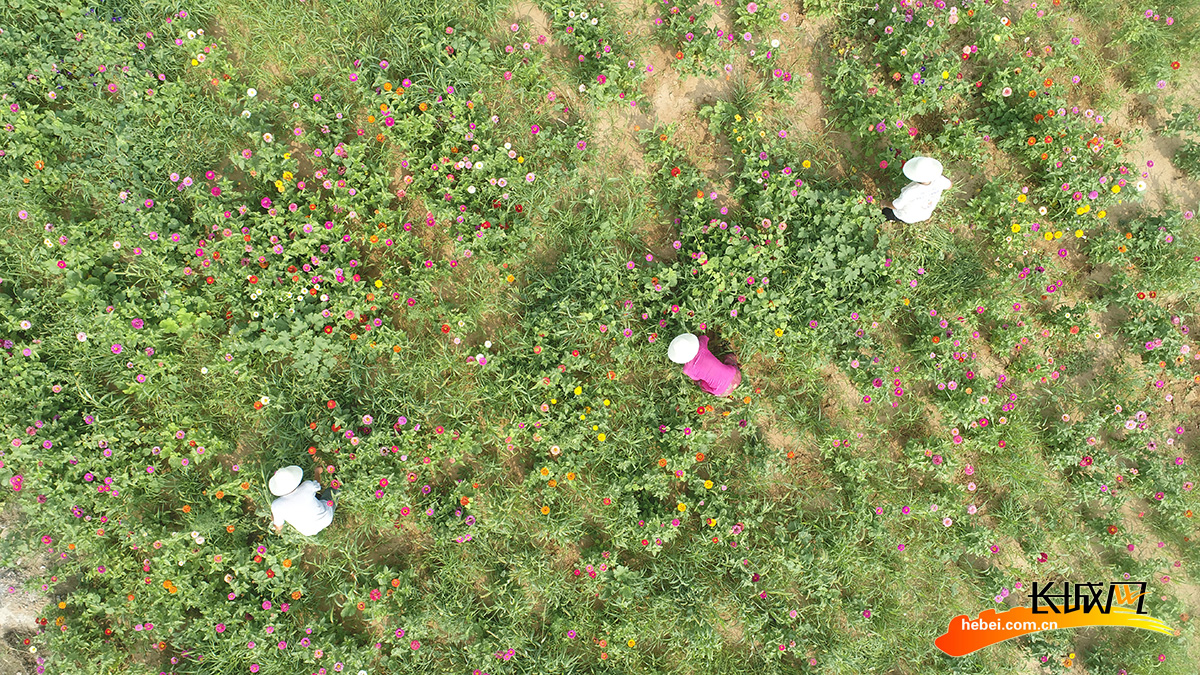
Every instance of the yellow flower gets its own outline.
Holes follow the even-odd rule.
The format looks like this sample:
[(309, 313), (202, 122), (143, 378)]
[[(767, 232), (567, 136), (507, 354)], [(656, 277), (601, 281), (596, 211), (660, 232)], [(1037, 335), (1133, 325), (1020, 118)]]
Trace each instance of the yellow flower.
[(1102, 210), (1096, 214), (1097, 218), (1102, 218), (1106, 217), (1106, 211)]
[(1061, 231), (1055, 231), (1054, 234), (1054, 239), (1059, 239), (1063, 236), (1063, 232)]
[(743, 141), (743, 137), (742, 136), (738, 136), (736, 140), (740, 142)]
[(517, 159), (517, 160), (519, 164), (523, 163), (525, 158), (523, 156), (519, 156)]
[(635, 647), (636, 645), (636, 640), (634, 639), (630, 639), (627, 641), (627, 645), (631, 648)]
[(905, 306), (909, 306), (910, 304), (910, 300), (907, 298), (903, 298), (903, 300), (902, 301)]
[(293, 178), (293, 174), (289, 171), (285, 171), (283, 174), (283, 179), (286, 180), (290, 180)]
[(704, 487), (707, 489), (711, 489), (713, 486), (713, 482), (710, 480), (706, 480), (704, 483)]
[(610, 404), (610, 400), (608, 399), (604, 399), (603, 401), (603, 405), (605, 406), (609, 406)]
[(741, 114), (735, 114), (735, 121), (740, 122), (742, 119), (743, 118), (739, 115)]
[(942, 79), (944, 79), (945, 80), (949, 78), (949, 72), (947, 71), (943, 71), (942, 75)]
[(782, 337), (783, 333), (783, 329), (782, 328), (779, 328), (775, 329), (774, 333), (776, 337)]
[(288, 160), (290, 159), (291, 155), (291, 153), (289, 152), (285, 152), (283, 155), (283, 159)]
[(1016, 233), (1020, 231), (1021, 227), (1019, 224), (1013, 223), (1011, 227), (1011, 232)]
[(1017, 196), (1017, 201), (1020, 203), (1024, 203), (1028, 200), (1027, 199), (1026, 195), (1022, 194), (1021, 194)]
[(555, 404), (557, 403), (557, 399), (553, 398), (552, 397), (551, 402), (550, 400), (551, 404)]
[(1115, 194), (1119, 193), (1121, 191), (1121, 187), (1118, 185), (1113, 185), (1111, 189), (1111, 193)]
[(765, 137), (765, 131), (760, 131), (760, 137)]
[(581, 395), (582, 391), (582, 387), (578, 386), (574, 388), (574, 394), (577, 395)]
[(376, 288), (382, 288), (383, 284), (381, 280), (375, 280), (374, 284)]
[(807, 169), (811, 167), (811, 162), (808, 160), (804, 160), (802, 163), (802, 167)]
[(191, 59), (191, 65), (196, 66), (200, 63), (195, 59)]
[(1088, 213), (1091, 209), (1090, 205), (1085, 204), (1077, 208), (1076, 211), (1077, 215), (1082, 215)]
[(515, 281), (515, 277), (511, 274), (506, 276), (506, 280), (508, 283), (512, 283)]
[(284, 183), (280, 180), (275, 180), (274, 185), (278, 188), (282, 188), (283, 184)]
[(677, 506), (677, 510), (681, 512), (682, 512), (686, 511), (686, 504), (682, 503), (678, 503)]
[(1054, 237), (1052, 232), (1048, 231), (1047, 230), (1044, 234), (1044, 239), (1048, 241), (1052, 240)]
[(597, 437), (599, 442), (604, 442), (606, 439), (606, 434), (604, 433), (600, 433)]

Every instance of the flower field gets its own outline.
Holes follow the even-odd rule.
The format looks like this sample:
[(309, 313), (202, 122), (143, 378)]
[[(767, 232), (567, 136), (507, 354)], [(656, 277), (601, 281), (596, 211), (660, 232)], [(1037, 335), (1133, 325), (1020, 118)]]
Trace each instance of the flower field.
[[(0, 9), (0, 181), (0, 554), (2, 602), (33, 594), (36, 622), (0, 624), (5, 672), (78, 674), (956, 673), (1195, 674), (1200, 658), (1196, 448), (1200, 440), (1200, 77), (1200, 3), (1171, 0), (1156, 5), (1085, 0), (913, 0), (879, 4), (832, 0), (474, 0), (464, 3), (345, 0), (160, 2), (11, 0)], [(1147, 581), (1146, 606), (1173, 634), (1110, 626), (1037, 632), (953, 658), (934, 645), (953, 617), (1028, 605), (1031, 583)], [(333, 523), (314, 537), (272, 531), (270, 476), (289, 463), (339, 492)], [(743, 380), (731, 397), (706, 394), (667, 358), (667, 343), (690, 331), (737, 355)], [(907, 183), (900, 165), (915, 154), (939, 158), (953, 184), (928, 222), (887, 222), (879, 209)]]

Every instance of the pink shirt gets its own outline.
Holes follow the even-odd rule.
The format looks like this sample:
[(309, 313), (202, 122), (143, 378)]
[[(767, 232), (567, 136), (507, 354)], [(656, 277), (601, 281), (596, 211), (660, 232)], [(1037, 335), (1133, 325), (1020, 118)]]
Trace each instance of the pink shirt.
[(739, 378), (740, 373), (736, 367), (723, 362), (710, 352), (707, 347), (709, 336), (702, 336), (698, 339), (700, 344), (697, 356), (683, 366), (683, 373), (692, 379), (699, 382), (702, 389), (707, 392), (719, 396), (725, 396)]

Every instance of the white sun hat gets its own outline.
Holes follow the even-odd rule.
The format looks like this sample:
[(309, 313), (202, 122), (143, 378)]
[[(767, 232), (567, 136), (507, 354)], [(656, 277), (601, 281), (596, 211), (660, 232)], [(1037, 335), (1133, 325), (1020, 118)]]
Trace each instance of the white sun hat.
[(282, 496), (290, 493), (300, 485), (303, 477), (303, 469), (295, 464), (278, 469), (269, 481), (269, 489), (272, 494), (276, 496)]
[(930, 157), (920, 156), (915, 156), (905, 163), (902, 170), (904, 175), (912, 181), (927, 183), (932, 181), (942, 174), (943, 166), (940, 161)]
[(668, 356), (670, 360), (678, 364), (686, 364), (696, 357), (699, 351), (699, 340), (694, 334), (686, 333), (678, 336), (673, 339), (668, 348)]

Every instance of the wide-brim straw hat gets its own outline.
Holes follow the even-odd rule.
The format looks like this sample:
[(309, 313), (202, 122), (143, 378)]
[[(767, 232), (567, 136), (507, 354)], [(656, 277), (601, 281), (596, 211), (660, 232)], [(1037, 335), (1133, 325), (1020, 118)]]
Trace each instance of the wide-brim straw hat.
[(930, 157), (920, 156), (915, 156), (904, 164), (902, 171), (905, 176), (911, 180), (916, 182), (927, 183), (932, 181), (942, 174), (943, 166), (940, 161)]
[(301, 483), (303, 476), (303, 470), (300, 466), (292, 465), (278, 469), (271, 478), (268, 486), (271, 493), (276, 496), (282, 496), (290, 493), (296, 489)]
[(686, 364), (696, 357), (699, 351), (699, 340), (694, 334), (686, 333), (678, 336), (673, 339), (668, 348), (668, 356), (670, 360), (678, 364)]

